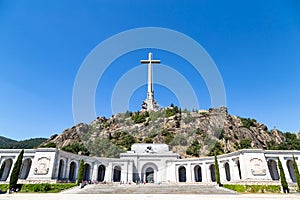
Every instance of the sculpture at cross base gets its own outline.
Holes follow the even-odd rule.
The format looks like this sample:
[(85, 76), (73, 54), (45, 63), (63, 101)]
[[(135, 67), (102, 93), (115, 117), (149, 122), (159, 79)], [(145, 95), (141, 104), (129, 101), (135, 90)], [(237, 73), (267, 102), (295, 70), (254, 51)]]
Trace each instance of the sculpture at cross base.
[(148, 55), (148, 60), (141, 60), (141, 64), (148, 64), (148, 85), (147, 96), (146, 100), (143, 101), (142, 108), (143, 111), (154, 111), (158, 110), (159, 106), (158, 108), (157, 102), (154, 99), (153, 83), (152, 78), (152, 64), (159, 64), (160, 62), (160, 60), (153, 60), (152, 58), (152, 54), (150, 51)]

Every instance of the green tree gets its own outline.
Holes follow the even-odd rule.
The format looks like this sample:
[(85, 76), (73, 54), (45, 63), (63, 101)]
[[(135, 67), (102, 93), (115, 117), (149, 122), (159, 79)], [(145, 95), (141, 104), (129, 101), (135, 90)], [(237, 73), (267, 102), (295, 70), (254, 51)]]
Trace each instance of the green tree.
[(84, 168), (84, 162), (83, 158), (80, 162), (80, 165), (78, 171), (77, 185), (80, 185), (78, 184), (82, 183)]
[(280, 177), (281, 183), (283, 190), (284, 193), (289, 193), (289, 189), (288, 186), (284, 172), (282, 165), (282, 164), (279, 158), (278, 159), (278, 165), (280, 173)]
[(297, 186), (297, 191), (300, 192), (300, 178), (298, 166), (295, 159), (294, 155), (293, 154), (293, 159), (294, 171), (296, 176)]
[(217, 154), (215, 152), (214, 159), (215, 173), (216, 177), (216, 181), (219, 186), (222, 186), (220, 179), (219, 165), (218, 162), (217, 158)]
[(90, 154), (87, 148), (82, 144), (76, 143), (78, 142), (74, 142), (70, 144), (61, 148), (63, 149), (61, 150), (69, 152), (76, 154), (78, 154), (80, 151), (82, 155), (86, 155), (88, 156)]
[(188, 148), (187, 147), (186, 154), (194, 156), (199, 156), (199, 151), (201, 147), (197, 139), (196, 138)]
[(251, 148), (251, 139), (245, 138), (247, 139), (242, 139), (240, 142), (240, 149), (247, 149)]
[(24, 152), (23, 148), (19, 155), (15, 164), (14, 165), (13, 170), (10, 177), (9, 185), (9, 189), (14, 189), (12, 188), (16, 189), (17, 185), (17, 183), (19, 176), (22, 163), (23, 156)]

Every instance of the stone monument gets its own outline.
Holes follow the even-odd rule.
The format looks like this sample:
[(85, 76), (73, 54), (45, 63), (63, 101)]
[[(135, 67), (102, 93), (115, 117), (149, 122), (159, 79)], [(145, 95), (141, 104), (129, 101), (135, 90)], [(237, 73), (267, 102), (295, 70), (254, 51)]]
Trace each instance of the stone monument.
[(160, 60), (153, 60), (152, 58), (152, 54), (150, 51), (148, 55), (148, 60), (141, 60), (141, 64), (148, 64), (148, 85), (147, 96), (146, 100), (143, 101), (142, 108), (143, 111), (154, 111), (158, 109), (158, 107), (157, 103), (154, 99), (153, 83), (152, 70), (152, 64), (159, 64), (160, 62)]

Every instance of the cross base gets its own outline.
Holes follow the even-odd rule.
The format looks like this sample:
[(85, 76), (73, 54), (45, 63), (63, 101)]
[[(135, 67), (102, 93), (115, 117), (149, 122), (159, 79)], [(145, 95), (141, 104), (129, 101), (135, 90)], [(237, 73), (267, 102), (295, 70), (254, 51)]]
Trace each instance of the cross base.
[(147, 99), (143, 101), (142, 107), (142, 111), (157, 111), (159, 107), (158, 108), (157, 102), (153, 99)]

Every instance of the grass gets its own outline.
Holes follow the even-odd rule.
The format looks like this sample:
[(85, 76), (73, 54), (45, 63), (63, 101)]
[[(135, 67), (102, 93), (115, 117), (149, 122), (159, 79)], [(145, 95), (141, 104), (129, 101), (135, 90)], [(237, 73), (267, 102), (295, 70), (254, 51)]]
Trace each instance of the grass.
[[(22, 189), (18, 192), (25, 193), (34, 193), (36, 192), (41, 193), (57, 193), (62, 191), (76, 186), (76, 183), (65, 183), (55, 184), (43, 183), (41, 184), (21, 184), (17, 185)], [(8, 184), (0, 184), (0, 189), (4, 192), (8, 190)]]
[(233, 190), (240, 193), (275, 193), (280, 193), (281, 189), (282, 188), (278, 185), (233, 185), (225, 184), (222, 186), (231, 190)]

